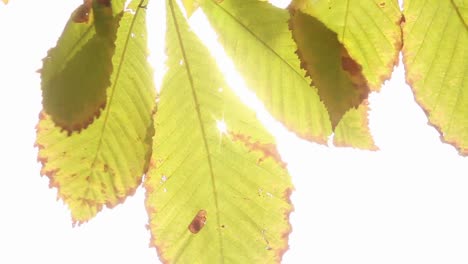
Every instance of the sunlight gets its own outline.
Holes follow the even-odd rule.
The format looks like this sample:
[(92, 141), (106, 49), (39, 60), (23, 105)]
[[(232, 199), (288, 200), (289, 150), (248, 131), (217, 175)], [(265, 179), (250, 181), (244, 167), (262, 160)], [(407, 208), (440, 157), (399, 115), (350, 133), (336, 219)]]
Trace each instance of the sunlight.
[(224, 120), (218, 120), (216, 121), (217, 127), (218, 129), (221, 134), (227, 134), (227, 126)]
[[(308, 263), (468, 263), (468, 224), (468, 179), (466, 171), (468, 159), (460, 156), (451, 145), (441, 143), (437, 130), (427, 124), (427, 117), (422, 109), (416, 104), (412, 90), (405, 82), (405, 70), (401, 62), (379, 93), (373, 92), (369, 97), (369, 126), (380, 151), (373, 152), (333, 146), (331, 137), (328, 146), (302, 140), (271, 116), (262, 103), (247, 85), (218, 41), (217, 36), (200, 8), (190, 19), (192, 30), (200, 36), (214, 57), (226, 80), (226, 85), (212, 86), (210, 95), (222, 99), (237, 97), (256, 112), (258, 118), (275, 139), (265, 138), (278, 146), (278, 150), (295, 187), (290, 199), (294, 205), (294, 211), (289, 217), (293, 232), (288, 237), (289, 249), (282, 259), (283, 264)], [(154, 247), (148, 247), (151, 234), (147, 229), (148, 219), (144, 186), (140, 186), (124, 203), (111, 210), (105, 209), (93, 220), (79, 227), (71, 228), (69, 210), (63, 201), (56, 202), (57, 189), (48, 189), (50, 182), (47, 177), (40, 177), (40, 164), (36, 162), (37, 150), (34, 146), (39, 112), (41, 108), (41, 78), (35, 71), (42, 66), (42, 59), (55, 44), (70, 14), (83, 0), (60, 1), (56, 0), (28, 1), (15, 0), (6, 5), (0, 4), (0, 83), (0, 109), (2, 116), (2, 133), (0, 139), (1, 174), (21, 177), (0, 177), (0, 205), (3, 217), (0, 226), (0, 244), (9, 246), (0, 256), (0, 263), (63, 263), (63, 259), (68, 259), (70, 264), (87, 262), (98, 263), (160, 263)], [(152, 1), (147, 10), (148, 31), (143, 37), (148, 37), (150, 54), (149, 60), (154, 69), (154, 80), (159, 94), (163, 78), (168, 70), (165, 51), (165, 1)], [(226, 107), (221, 114), (207, 112), (204, 116), (209, 124), (209, 138), (213, 157), (225, 152), (234, 144), (243, 150), (228, 132), (238, 132), (237, 127), (245, 121), (236, 119), (238, 110)], [(256, 201), (269, 198), (272, 202), (283, 198), (268, 192), (260, 185), (244, 197), (233, 197), (240, 203), (256, 206)], [(164, 169), (175, 165), (179, 160), (175, 155), (164, 161), (168, 166), (161, 167), (160, 186), (167, 196), (175, 196), (178, 190), (170, 185), (170, 171)], [(266, 227), (259, 226), (256, 230), (258, 239), (268, 251), (275, 246)], [(191, 62), (182, 60), (169, 63), (174, 67), (184, 69)], [(167, 119), (177, 132), (186, 133), (175, 128), (185, 120)], [(276, 6), (287, 7), (289, 0), (270, 0)], [(164, 144), (176, 146), (175, 154), (184, 147), (174, 140)], [(218, 158), (232, 164), (233, 154)], [(184, 186), (180, 185), (182, 195), (189, 199), (185, 189), (191, 181)], [(255, 174), (246, 174), (245, 182), (255, 180)], [(199, 161), (199, 156), (193, 158), (188, 151), (187, 160)], [(266, 214), (257, 216), (268, 222), (269, 218)], [(220, 183), (227, 175), (217, 175)], [(242, 174), (245, 168), (236, 167)], [(156, 135), (165, 135), (156, 130)], [(219, 192), (225, 197), (229, 194)], [(155, 153), (162, 145), (154, 149)]]

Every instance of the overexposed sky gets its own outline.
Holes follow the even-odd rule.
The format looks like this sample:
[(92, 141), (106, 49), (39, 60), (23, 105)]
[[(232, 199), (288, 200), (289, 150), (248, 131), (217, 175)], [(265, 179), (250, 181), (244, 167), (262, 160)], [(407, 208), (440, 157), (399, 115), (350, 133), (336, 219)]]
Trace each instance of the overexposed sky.
[[(381, 92), (370, 96), (370, 126), (380, 152), (357, 151), (347, 148), (330, 148), (299, 140), (280, 126), (265, 120), (278, 138), (278, 147), (287, 164), (297, 190), (291, 196), (296, 210), (290, 215), (294, 231), (290, 236), (290, 249), (283, 258), (283, 263), (380, 263), (452, 263), (468, 263), (468, 159), (460, 157), (450, 145), (442, 144), (435, 129), (427, 125), (427, 120), (423, 112), (415, 103), (409, 87), (404, 83), (403, 68), (399, 66), (394, 73), (392, 80), (386, 83)], [(54, 46), (72, 10), (83, 1), (77, 0), (13, 0), (6, 6), (0, 5), (0, 257), (0, 263), (49, 263), (53, 264), (102, 263), (159, 263), (154, 248), (149, 248), (149, 233), (146, 229), (147, 217), (143, 204), (144, 190), (140, 189), (122, 205), (110, 210), (106, 209), (89, 223), (73, 228), (68, 210), (61, 201), (56, 201), (56, 189), (48, 189), (48, 179), (39, 175), (40, 166), (36, 161), (37, 151), (34, 147), (35, 127), (41, 106), (40, 77), (35, 71), (41, 67), (41, 61), (48, 49)], [(152, 1), (149, 11), (157, 15), (150, 17), (153, 52), (153, 60), (161, 56), (162, 23), (165, 19), (159, 14), (163, 1)], [(239, 80), (231, 75), (229, 80), (237, 88), (242, 88)], [(156, 77), (160, 78), (163, 67), (155, 62)], [(193, 19), (199, 21), (202, 15), (198, 14)]]

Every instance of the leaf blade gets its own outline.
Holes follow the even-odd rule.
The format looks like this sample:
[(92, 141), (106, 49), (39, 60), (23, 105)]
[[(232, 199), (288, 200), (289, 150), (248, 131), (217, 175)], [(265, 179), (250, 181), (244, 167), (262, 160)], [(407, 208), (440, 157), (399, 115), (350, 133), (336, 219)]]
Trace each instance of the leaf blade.
[(333, 129), (338, 124), (345, 113), (352, 108), (357, 108), (362, 101), (367, 98), (369, 91), (367, 81), (363, 75), (361, 66), (354, 61), (349, 55), (347, 50), (338, 40), (336, 33), (328, 29), (325, 25), (315, 18), (303, 13), (299, 10), (290, 10), (291, 16), (289, 23), (293, 36), (298, 46), (298, 54), (301, 60), (301, 65), (312, 78), (313, 85), (317, 87), (319, 95), (327, 107), (331, 120)]
[(297, 49), (287, 25), (289, 15), (287, 11), (277, 8), (266, 2), (254, 0), (242, 0), (238, 1), (226, 0), (219, 3), (212, 1), (202, 1), (201, 6), (212, 26), (219, 35), (219, 40), (250, 88), (256, 93), (270, 113), (292, 131), (303, 138), (325, 144), (328, 137), (332, 132), (328, 114), (314, 87), (310, 87), (311, 80), (305, 76), (305, 72), (300, 67), (300, 63), (295, 53)]
[(404, 38), (403, 59), (406, 69), (406, 79), (412, 88), (416, 101), (425, 111), (430, 123), (439, 130), (442, 140), (455, 146), (461, 155), (468, 155), (468, 118), (466, 114), (468, 107), (468, 84), (467, 80), (468, 72), (468, 31), (464, 21), (450, 1), (430, 1), (424, 2), (414, 0), (405, 2), (405, 13), (406, 21), (403, 27)]
[(344, 147), (353, 147), (363, 149), (376, 151), (378, 148), (375, 144), (368, 125), (368, 112), (369, 108), (367, 100), (358, 106), (358, 108), (353, 108), (346, 112), (342, 119), (338, 124), (338, 125), (335, 129), (335, 133), (333, 139), (334, 145)]
[[(56, 124), (69, 132), (81, 130), (89, 125), (105, 106), (106, 102), (106, 90), (110, 83), (110, 78), (113, 70), (112, 59), (115, 49), (114, 44), (121, 16), (113, 16), (111, 7), (95, 2), (91, 7), (91, 2), (87, 1), (76, 10), (69, 21), (56, 47), (50, 50), (44, 62), (41, 72), (41, 81), (44, 111), (51, 116)], [(89, 20), (89, 13), (92, 13), (94, 28)], [(63, 39), (68, 37), (77, 41)], [(71, 55), (64, 55), (70, 51)]]
[(339, 41), (345, 46), (351, 57), (359, 63), (362, 67), (363, 72), (370, 85), (371, 90), (376, 91), (380, 90), (381, 84), (391, 76), (393, 66), (398, 63), (398, 55), (402, 45), (402, 41), (400, 25), (402, 16), (399, 7), (398, 1), (394, 0), (385, 0), (379, 1), (369, 0), (352, 2), (351, 0), (341, 1), (329, 1), (293, 0), (292, 7), (317, 18), (329, 28), (338, 34)]
[(112, 58), (115, 69), (111, 78), (112, 82), (107, 97), (108, 103), (103, 113), (95, 122), (79, 133), (73, 133), (70, 137), (59, 129), (47, 114), (42, 113), (37, 128), (37, 135), (36, 144), (39, 150), (38, 157), (42, 164), (41, 174), (49, 176), (50, 186), (58, 188), (58, 197), (62, 199), (71, 210), (72, 218), (75, 223), (83, 223), (95, 216), (104, 206), (112, 207), (123, 201), (128, 195), (132, 194), (140, 183), (142, 174), (146, 169), (151, 149), (151, 138), (153, 134), (153, 130), (151, 114), (154, 108), (154, 86), (152, 82), (152, 72), (147, 62), (145, 16), (144, 11), (138, 8), (139, 1), (134, 1), (129, 5), (137, 11), (134, 15), (129, 12), (124, 12), (121, 20), (116, 42), (116, 55)]
[[(161, 260), (167, 263), (188, 262), (213, 263), (278, 262), (287, 246), (287, 235), (290, 230), (287, 216), (292, 208), (287, 198), (292, 187), (286, 171), (276, 156), (273, 139), (264, 130), (256, 119), (254, 113), (246, 108), (226, 85), (212, 58), (208, 52), (190, 31), (176, 4), (169, 0), (167, 6), (167, 40), (168, 71), (163, 83), (155, 124), (156, 135), (154, 139), (152, 164), (145, 180), (147, 210), (150, 217), (151, 242), (156, 246)], [(221, 133), (218, 128), (222, 119), (228, 127)], [(258, 188), (263, 188), (260, 196)]]

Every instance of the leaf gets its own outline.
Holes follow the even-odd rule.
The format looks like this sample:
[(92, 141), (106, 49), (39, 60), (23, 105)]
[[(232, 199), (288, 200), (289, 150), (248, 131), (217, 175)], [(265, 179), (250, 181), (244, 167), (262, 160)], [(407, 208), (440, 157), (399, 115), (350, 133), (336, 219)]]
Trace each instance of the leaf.
[(182, 2), (188, 17), (190, 17), (199, 7), (199, 3), (195, 0), (182, 0)]
[(364, 102), (360, 104), (358, 108), (353, 108), (346, 112), (342, 119), (338, 124), (338, 125), (335, 129), (335, 133), (333, 139), (334, 145), (338, 146), (347, 147), (353, 147), (362, 149), (373, 150), (378, 150), (378, 148), (375, 144), (369, 129), (368, 124), (368, 108), (369, 110), (367, 99)]
[(295, 53), (297, 47), (288, 28), (289, 15), (287, 11), (275, 7), (268, 3), (255, 0), (225, 0), (218, 4), (214, 1), (206, 0), (201, 5), (211, 24), (218, 34), (220, 41), (249, 86), (262, 101), (271, 114), (288, 128), (301, 137), (321, 143), (327, 143), (327, 138), (332, 132), (328, 114), (314, 87), (310, 87), (311, 80), (305, 76), (304, 70), (300, 68), (300, 62)]
[(404, 41), (403, 56), (406, 72), (406, 80), (412, 87), (416, 100), (425, 111), (430, 123), (438, 129), (443, 140), (455, 146), (462, 155), (468, 155), (468, 78), (468, 30), (461, 15), (463, 11), (459, 9), (450, 1), (427, 0), (429, 1), (412, 0), (405, 2), (404, 10), (406, 21), (403, 26)]
[[(114, 69), (111, 79), (111, 85), (108, 90), (107, 103), (102, 115), (91, 125), (80, 133), (74, 133), (69, 136), (56, 126), (49, 115), (42, 113), (37, 129), (37, 139), (36, 143), (39, 149), (38, 159), (43, 165), (41, 173), (50, 177), (50, 187), (58, 187), (58, 196), (67, 204), (71, 211), (73, 221), (79, 223), (87, 221), (99, 212), (104, 204), (111, 208), (123, 201), (128, 195), (133, 193), (141, 181), (142, 175), (148, 165), (151, 149), (151, 138), (153, 134), (153, 128), (151, 114), (154, 108), (154, 89), (152, 71), (147, 62), (145, 16), (146, 10), (138, 7), (141, 1), (132, 1), (129, 7), (136, 11), (123, 13), (117, 34), (115, 55), (112, 60)], [(69, 38), (62, 38), (63, 43), (71, 44), (74, 40), (77, 46), (88, 35), (84, 34), (76, 38), (68, 31)], [(78, 32), (79, 27), (72, 27)]]
[[(402, 45), (400, 23), (402, 18), (397, 0), (387, 0), (335, 1), (319, 0), (315, 1), (305, 0), (294, 0), (291, 4), (290, 9), (299, 10), (316, 18), (337, 34), (339, 41), (343, 44), (351, 58), (359, 64), (371, 90), (378, 91), (385, 80), (390, 78), (393, 67), (398, 61), (398, 54)], [(342, 127), (346, 127), (346, 134), (355, 136), (343, 138), (347, 143), (343, 141), (338, 145), (343, 145), (369, 149), (376, 149), (369, 132), (367, 114), (363, 116), (359, 111), (349, 111), (340, 122)], [(356, 145), (352, 142), (359, 141), (363, 138), (367, 138), (368, 145), (360, 144)], [(361, 120), (363, 122), (359, 125), (355, 122)]]
[(120, 16), (113, 17), (112, 12), (112, 7), (94, 2), (93, 7), (95, 31), (89, 22), (90, 3), (85, 1), (73, 14), (55, 48), (51, 49), (45, 59), (41, 73), (44, 111), (53, 118), (51, 119), (58, 125), (69, 132), (80, 130), (88, 126), (104, 107), (106, 103), (106, 90), (110, 83), (110, 77), (112, 73), (112, 59), (115, 49), (114, 44), (119, 24)]
[(292, 209), (288, 196), (292, 188), (289, 176), (276, 150), (273, 139), (256, 119), (254, 112), (248, 109), (226, 85), (210, 54), (190, 30), (175, 1), (168, 1), (166, 43), (168, 59), (168, 70), (162, 86), (155, 123), (154, 151), (150, 168), (145, 181), (147, 210), (149, 214), (153, 245), (157, 247), (160, 258), (164, 263), (280, 263), (282, 253), (287, 249), (287, 238), (290, 231), (288, 216)]
[(452, 0), (452, 2), (456, 9), (457, 13), (462, 19), (465, 25), (465, 28), (468, 24), (468, 2), (465, 0)]
[(345, 47), (350, 55), (362, 68), (363, 73), (369, 83), (371, 90), (377, 91), (385, 80), (390, 78), (394, 66), (398, 61), (398, 55), (402, 45), (400, 23), (402, 17), (397, 0), (366, 0), (354, 1), (348, 0), (340, 1), (318, 0), (293, 0), (290, 9), (299, 10), (316, 18), (323, 23), (330, 29), (338, 34), (338, 39)]
[(365, 77), (362, 74), (362, 67), (350, 57), (345, 47), (339, 42), (336, 34), (315, 18), (305, 14), (300, 11), (291, 10), (291, 17), (289, 24), (291, 30), (294, 38), (298, 46), (298, 54), (301, 60), (301, 65), (307, 72), (312, 77), (313, 85), (317, 87), (320, 97), (326, 105), (331, 119), (332, 127), (335, 128), (338, 123), (346, 112), (352, 108), (357, 108), (362, 101), (367, 98), (369, 91)]

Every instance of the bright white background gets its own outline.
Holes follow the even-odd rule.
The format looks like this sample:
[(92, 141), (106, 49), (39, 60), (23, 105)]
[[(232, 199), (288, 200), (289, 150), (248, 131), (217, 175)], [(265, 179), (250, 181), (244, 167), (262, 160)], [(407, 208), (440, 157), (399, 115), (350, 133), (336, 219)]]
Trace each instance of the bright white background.
[[(299, 140), (276, 124), (268, 124), (278, 138), (279, 150), (287, 163), (296, 189), (292, 196), (295, 209), (291, 216), (293, 231), (289, 238), (290, 249), (284, 256), (283, 263), (452, 263), (468, 263), (468, 160), (457, 155), (453, 147), (441, 143), (434, 128), (428, 126), (426, 117), (414, 101), (410, 89), (404, 82), (403, 70), (400, 66), (394, 73), (392, 81), (386, 83), (381, 93), (371, 95), (370, 127), (380, 151), (374, 152), (329, 148)], [(35, 71), (41, 67), (41, 60), (55, 43), (71, 11), (80, 4), (81, 0), (12, 0), (8, 6), (0, 5), (0, 228), (0, 263), (142, 263), (158, 263), (156, 251), (149, 247), (149, 234), (145, 227), (147, 218), (143, 203), (144, 190), (140, 189), (122, 205), (110, 210), (106, 209), (88, 224), (73, 228), (68, 210), (61, 201), (56, 201), (56, 189), (48, 189), (48, 179), (39, 175), (40, 166), (36, 161), (37, 150), (33, 147), (35, 134), (34, 128), (41, 106), (39, 75)], [(163, 17), (159, 15), (151, 17), (153, 44), (161, 38)], [(151, 11), (162, 6), (162, 1), (152, 1)], [(155, 64), (157, 81), (161, 78), (162, 67)], [(154, 59), (162, 53), (153, 51)]]

